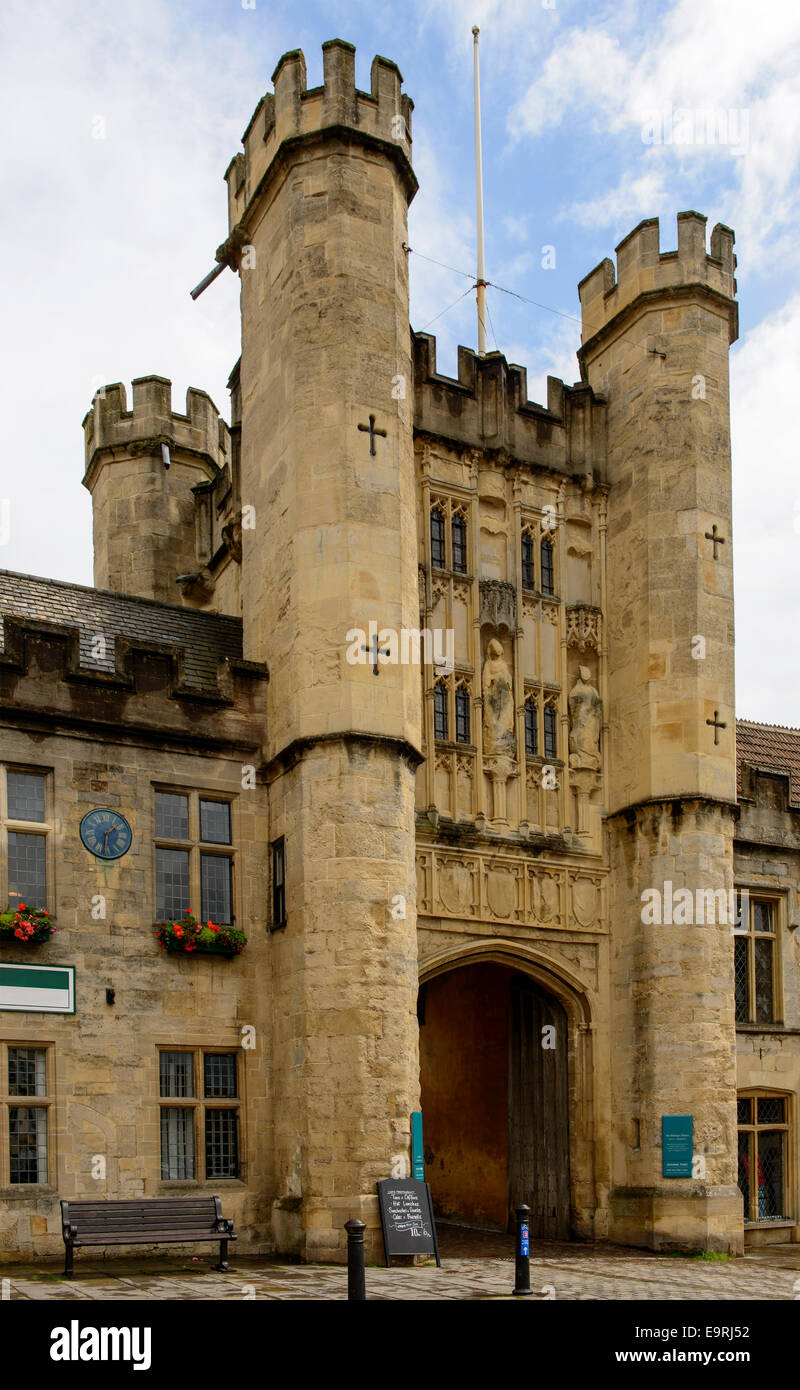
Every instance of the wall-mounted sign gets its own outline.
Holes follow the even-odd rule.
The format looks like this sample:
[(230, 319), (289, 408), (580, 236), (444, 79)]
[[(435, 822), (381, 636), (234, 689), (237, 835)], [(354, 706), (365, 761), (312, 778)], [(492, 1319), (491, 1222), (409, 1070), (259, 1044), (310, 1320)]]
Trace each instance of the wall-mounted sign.
[(417, 1180), (424, 1181), (423, 1133), (422, 1112), (411, 1112), (412, 1166), (412, 1177)]
[(0, 1010), (75, 1014), (75, 968), (70, 966), (58, 966), (0, 963)]
[(95, 857), (105, 860), (112, 860), (120, 858), (129, 850), (132, 842), (132, 833), (130, 825), (120, 813), (106, 808), (95, 808), (84, 816), (80, 824), (80, 836), (84, 845)]
[(693, 1115), (662, 1116), (662, 1177), (692, 1177), (693, 1137)]

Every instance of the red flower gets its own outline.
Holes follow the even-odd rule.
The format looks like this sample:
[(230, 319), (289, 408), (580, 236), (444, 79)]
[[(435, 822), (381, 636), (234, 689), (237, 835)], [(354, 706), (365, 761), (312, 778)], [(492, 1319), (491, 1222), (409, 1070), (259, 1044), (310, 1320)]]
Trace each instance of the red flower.
[(192, 951), (196, 949), (196, 945), (187, 942), (185, 949), (187, 952)]
[(25, 904), (21, 902), (18, 906), (18, 911), (26, 911), (27, 909), (26, 904)]
[(17, 928), (14, 932), (14, 936), (15, 936), (21, 940), (25, 941), (25, 934), (21, 928)]
[(175, 930), (175, 936), (179, 938), (183, 938), (184, 934), (183, 929), (180, 925), (176, 925)]

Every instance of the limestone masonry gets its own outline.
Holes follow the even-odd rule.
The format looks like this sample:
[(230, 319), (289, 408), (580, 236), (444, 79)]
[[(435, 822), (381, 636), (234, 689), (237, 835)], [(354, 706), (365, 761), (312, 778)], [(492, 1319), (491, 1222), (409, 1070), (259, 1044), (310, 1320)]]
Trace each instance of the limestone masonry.
[[(242, 353), (230, 376), (230, 425), (202, 390), (189, 389), (184, 412), (156, 375), (98, 391), (85, 419), (86, 485), (93, 497), (95, 589), (1, 573), (0, 909), (48, 909), (58, 930), (42, 943), (0, 931), (0, 1261), (61, 1252), (60, 1199), (214, 1193), (239, 1232), (238, 1250), (341, 1261), (348, 1217), (366, 1221), (369, 1259), (382, 1258), (376, 1181), (411, 1172), (411, 1113), (422, 1110), (425, 1174), (441, 1218), (505, 1231), (516, 1203), (531, 1205), (533, 1235), (740, 1254), (746, 1242), (800, 1240), (798, 1113), (800, 1082), (800, 732), (735, 721), (728, 351), (737, 334), (734, 232), (688, 210), (668, 229), (646, 219), (581, 284), (580, 381), (548, 380), (546, 405), (529, 401), (525, 368), (460, 348), (457, 380), (438, 373), (435, 338), (409, 329), (407, 208), (415, 193), (409, 100), (394, 62), (375, 57), (369, 93), (355, 89), (353, 46), (337, 40), (323, 45), (324, 85), (309, 90), (302, 52), (284, 54), (226, 172), (229, 231), (216, 256), (241, 275)], [(154, 926), (187, 914), (248, 937), (239, 955), (177, 937), (162, 950)], [(454, 663), (391, 659), (392, 634), (453, 633)], [(74, 969), (74, 1012), (48, 1011), (42, 966)], [(661, 1137), (663, 1117), (691, 1116), (691, 1142), (676, 1170)]]

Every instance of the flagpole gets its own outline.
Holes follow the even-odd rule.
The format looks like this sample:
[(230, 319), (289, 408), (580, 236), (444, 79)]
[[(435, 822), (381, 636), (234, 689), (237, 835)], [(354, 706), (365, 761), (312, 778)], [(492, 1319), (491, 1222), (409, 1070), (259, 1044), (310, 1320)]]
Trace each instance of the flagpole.
[(479, 73), (479, 28), (476, 24), (472, 30), (474, 41), (474, 111), (475, 133), (476, 197), (477, 244), (477, 272), (476, 281), (478, 324), (478, 355), (484, 358), (486, 351), (486, 320), (484, 242), (483, 189)]

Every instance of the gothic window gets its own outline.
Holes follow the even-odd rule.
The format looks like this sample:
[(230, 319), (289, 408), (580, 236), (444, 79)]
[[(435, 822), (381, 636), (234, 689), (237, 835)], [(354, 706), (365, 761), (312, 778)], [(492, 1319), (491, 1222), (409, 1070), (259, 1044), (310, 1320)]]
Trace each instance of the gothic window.
[(194, 792), (155, 791), (155, 840), (156, 916), (159, 921), (173, 919), (188, 911), (198, 913), (203, 922), (209, 920), (221, 925), (233, 925), (233, 863), (230, 802)]
[(447, 687), (444, 682), (437, 682), (434, 691), (434, 736), (437, 741), (448, 741), (448, 716)]
[(452, 569), (457, 572), (467, 573), (467, 530), (465, 518), (457, 512), (452, 516), (451, 529), (452, 551)]
[(557, 716), (555, 708), (551, 705), (547, 705), (544, 710), (543, 720), (544, 724), (544, 753), (546, 758), (557, 758), (557, 738), (556, 734)]
[(285, 875), (285, 838), (281, 837), (272, 843), (272, 924), (273, 928), (284, 926), (286, 922)]
[(193, 1050), (161, 1051), (159, 1055), (160, 1128), (161, 1140), (161, 1181), (199, 1181), (239, 1177), (239, 1105), (237, 1079), (238, 1058), (236, 1053)]
[(553, 559), (553, 545), (548, 539), (543, 539), (540, 547), (541, 569), (541, 590), (543, 594), (551, 595), (555, 594)]
[(431, 544), (431, 561), (434, 568), (444, 569), (446, 565), (445, 548), (445, 520), (443, 512), (439, 506), (432, 508), (430, 520)]
[(522, 535), (521, 547), (522, 563), (522, 582), (523, 588), (533, 590), (535, 586), (534, 545), (533, 537), (527, 532)]
[(460, 686), (456, 689), (455, 696), (456, 742), (470, 744), (470, 693), (468, 687)]
[(22, 904), (33, 909), (46, 909), (48, 905), (48, 851), (53, 848), (49, 840), (53, 829), (48, 794), (48, 775), (37, 770), (8, 769), (0, 773), (0, 818), (2, 825), (0, 836), (0, 880), (3, 876), (3, 869), (7, 868), (7, 883), (0, 882), (0, 898), (12, 908)]
[(526, 756), (538, 756), (538, 711), (535, 699), (527, 699), (525, 705), (525, 740)]
[[(734, 933), (735, 1010), (737, 1023), (747, 1024), (776, 1023), (776, 997), (775, 960), (777, 904), (772, 900), (749, 897), (740, 895), (737, 920), (740, 924)], [(742, 905), (746, 908), (742, 920)]]
[(48, 1047), (8, 1045), (0, 1048), (0, 1128), (7, 1122), (5, 1151), (0, 1153), (0, 1187), (9, 1184), (48, 1184), (48, 1110), (52, 1102), (48, 1084)]
[(737, 1103), (738, 1117), (738, 1184), (742, 1195), (745, 1221), (752, 1223), (787, 1219), (786, 1171), (789, 1099), (785, 1096), (752, 1094), (739, 1096)]

